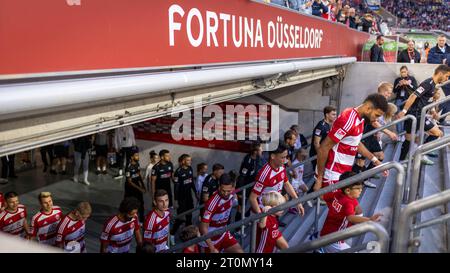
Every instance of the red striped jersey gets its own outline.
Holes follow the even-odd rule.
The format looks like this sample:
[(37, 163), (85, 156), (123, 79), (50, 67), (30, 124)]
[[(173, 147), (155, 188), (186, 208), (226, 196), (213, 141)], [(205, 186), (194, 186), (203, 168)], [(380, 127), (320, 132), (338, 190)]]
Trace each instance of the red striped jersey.
[(81, 220), (75, 220), (71, 218), (68, 214), (61, 220), (59, 224), (57, 229), (56, 244), (63, 243), (64, 249), (69, 252), (82, 253), (86, 252), (84, 236), (85, 236), (85, 221)]
[(183, 249), (183, 253), (200, 253), (199, 246), (196, 244), (193, 249), (191, 249), (188, 247), (187, 247)]
[(352, 224), (347, 220), (347, 216), (355, 215), (355, 209), (359, 204), (357, 199), (350, 198), (339, 190), (340, 191), (327, 193), (323, 197), (327, 204), (328, 208), (328, 213), (324, 224), (320, 234), (322, 236), (326, 235), (333, 232), (339, 231), (351, 226)]
[(101, 236), (100, 240), (104, 243), (108, 243), (107, 252), (110, 253), (128, 253), (130, 249), (131, 243), (133, 237), (135, 232), (139, 231), (140, 227), (139, 222), (137, 216), (130, 220), (131, 221), (123, 222), (116, 216), (111, 217), (105, 222)]
[(327, 161), (325, 166), (324, 181), (338, 181), (342, 173), (352, 170), (354, 160), (358, 150), (358, 145), (360, 144), (364, 129), (364, 119), (360, 117), (355, 108), (349, 108), (344, 110), (334, 123), (328, 135), (333, 141), (337, 143), (329, 152)]
[(63, 217), (62, 211), (60, 207), (54, 206), (49, 214), (42, 211), (35, 214), (32, 218), (30, 229), (30, 235), (37, 238), (39, 242), (48, 245), (55, 245), (55, 241), (57, 232), (57, 228), (59, 223)]
[(268, 192), (272, 191), (276, 191), (281, 193), (284, 183), (289, 182), (286, 170), (284, 166), (280, 167), (277, 169), (272, 168), (269, 163), (266, 163), (261, 169), (258, 173), (256, 177), (256, 182), (252, 190), (252, 192), (256, 193), (259, 197), (258, 199), (261, 204), (261, 195)]
[(147, 216), (145, 221), (144, 228), (144, 241), (151, 243), (155, 246), (157, 252), (168, 249), (169, 226), (170, 222), (170, 215), (169, 211), (165, 211), (163, 216), (161, 218), (155, 210), (152, 210)]
[(15, 212), (10, 212), (6, 210), (6, 209), (1, 212), (0, 213), (0, 230), (4, 232), (8, 233), (12, 235), (23, 236), (25, 232), (29, 232), (24, 229), (24, 224), (27, 214), (26, 207), (23, 205), (19, 204), (18, 207)]
[(267, 217), (266, 224), (265, 228), (261, 229), (258, 224), (257, 228), (257, 232), (256, 253), (273, 253), (275, 249), (276, 245), (276, 240), (283, 236), (279, 229), (279, 225), (276, 216), (270, 215)]
[(6, 204), (4, 198), (3, 193), (0, 192), (0, 209), (6, 206)]
[(209, 223), (209, 227), (208, 232), (212, 232), (212, 231), (223, 227), (227, 225), (230, 215), (233, 203), (235, 197), (232, 193), (227, 200), (221, 197), (218, 191), (216, 191), (205, 204), (205, 209), (203, 213), (201, 221), (205, 223)]

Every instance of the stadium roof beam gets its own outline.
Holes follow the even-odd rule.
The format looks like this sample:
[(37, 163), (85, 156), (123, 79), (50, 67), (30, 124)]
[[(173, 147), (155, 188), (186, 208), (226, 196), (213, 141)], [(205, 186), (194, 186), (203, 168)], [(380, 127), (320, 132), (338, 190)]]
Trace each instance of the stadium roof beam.
[(194, 109), (194, 98), (202, 97), (202, 106), (236, 99), (275, 89), (337, 75), (340, 71), (342, 66), (355, 62), (357, 58), (349, 57), (306, 60), (296, 60), (265, 64), (252, 64), (229, 67), (210, 68), (191, 71), (172, 72), (69, 80), (28, 83), (6, 84), (0, 86), (0, 155), (15, 153), (58, 142), (147, 120), (153, 118), (170, 115), (179, 105)]

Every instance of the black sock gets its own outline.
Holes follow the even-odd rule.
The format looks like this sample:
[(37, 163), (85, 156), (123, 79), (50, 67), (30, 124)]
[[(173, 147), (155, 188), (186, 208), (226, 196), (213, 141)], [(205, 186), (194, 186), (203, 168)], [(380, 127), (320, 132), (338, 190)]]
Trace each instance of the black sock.
[(427, 143), (433, 141), (439, 139), (437, 138), (439, 137), (430, 135), (426, 138), (425, 143)]
[(405, 160), (409, 150), (410, 142), (409, 140), (405, 140), (402, 145), (401, 152), (399, 160), (401, 161)]

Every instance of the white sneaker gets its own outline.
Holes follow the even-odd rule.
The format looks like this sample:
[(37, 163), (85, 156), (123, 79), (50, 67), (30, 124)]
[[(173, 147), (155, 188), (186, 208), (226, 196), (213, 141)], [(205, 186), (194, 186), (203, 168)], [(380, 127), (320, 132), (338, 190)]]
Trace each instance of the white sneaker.
[(78, 182), (78, 177), (74, 176), (76, 177), (73, 177), (73, 181), (74, 183), (78, 183), (79, 181)]
[(4, 178), (0, 178), (0, 184), (7, 184), (8, 182), (8, 180)]
[(314, 206), (311, 200), (309, 200), (305, 203), (311, 208)]
[(84, 180), (79, 183), (89, 186), (90, 184), (91, 183), (86, 180)]
[(434, 165), (434, 163), (431, 159), (430, 160), (428, 156), (424, 155), (421, 160), (421, 163), (425, 165)]
[(367, 180), (366, 179), (363, 183), (366, 187), (375, 189), (376, 188), (378, 187), (376, 185), (372, 183)]

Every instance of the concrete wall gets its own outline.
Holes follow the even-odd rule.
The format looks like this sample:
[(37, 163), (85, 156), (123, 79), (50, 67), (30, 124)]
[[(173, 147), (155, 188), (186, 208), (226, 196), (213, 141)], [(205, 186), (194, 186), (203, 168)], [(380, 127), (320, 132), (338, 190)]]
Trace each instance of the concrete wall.
[(431, 77), (435, 68), (439, 65), (429, 64), (408, 64), (386, 63), (377, 63), (359, 62), (349, 66), (344, 80), (341, 101), (341, 110), (345, 109), (345, 108), (358, 106), (365, 98), (368, 94), (377, 92), (377, 87), (380, 82), (385, 81), (393, 83), (395, 79), (399, 76), (399, 70), (402, 65), (407, 65), (408, 68), (411, 75), (415, 77), (419, 83), (427, 78)]

